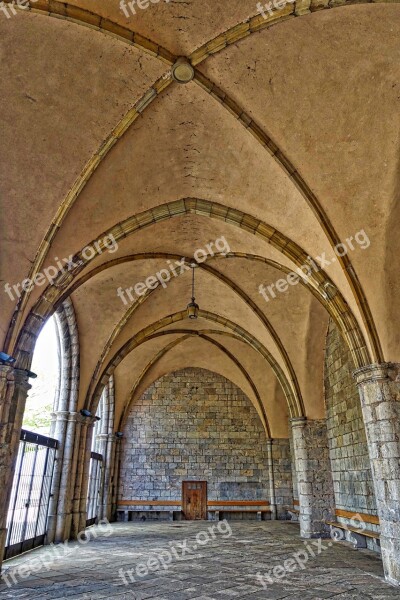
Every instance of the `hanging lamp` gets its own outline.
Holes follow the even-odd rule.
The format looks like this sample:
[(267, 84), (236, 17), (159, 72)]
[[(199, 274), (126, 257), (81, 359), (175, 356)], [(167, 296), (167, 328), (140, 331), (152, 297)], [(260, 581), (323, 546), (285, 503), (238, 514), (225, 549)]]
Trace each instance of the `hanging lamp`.
[(195, 265), (191, 263), (192, 273), (192, 294), (191, 301), (187, 306), (188, 317), (191, 319), (197, 319), (198, 317), (199, 306), (198, 305), (195, 301)]

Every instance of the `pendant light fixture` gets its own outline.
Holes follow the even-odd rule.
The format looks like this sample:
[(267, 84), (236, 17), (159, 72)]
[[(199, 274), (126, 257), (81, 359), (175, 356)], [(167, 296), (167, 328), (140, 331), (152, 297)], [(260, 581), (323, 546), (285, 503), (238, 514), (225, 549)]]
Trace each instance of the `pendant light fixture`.
[(191, 319), (197, 319), (198, 317), (199, 306), (196, 304), (195, 299), (195, 269), (196, 265), (192, 263), (190, 266), (192, 269), (192, 294), (191, 301), (187, 306), (188, 317)]

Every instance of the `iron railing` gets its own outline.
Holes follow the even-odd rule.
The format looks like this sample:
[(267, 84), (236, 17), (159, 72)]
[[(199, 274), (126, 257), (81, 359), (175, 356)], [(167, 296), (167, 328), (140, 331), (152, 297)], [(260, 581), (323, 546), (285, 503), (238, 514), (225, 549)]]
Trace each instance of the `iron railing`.
[(47, 528), (48, 514), (54, 466), (58, 444), (57, 440), (25, 430), (21, 430), (20, 442), (7, 519), (7, 532), (5, 552), (4, 558), (9, 558), (38, 546), (44, 544)]
[(103, 455), (91, 451), (91, 453), (87, 501), (87, 518), (86, 525), (89, 526), (95, 523), (98, 516), (102, 474), (102, 467)]

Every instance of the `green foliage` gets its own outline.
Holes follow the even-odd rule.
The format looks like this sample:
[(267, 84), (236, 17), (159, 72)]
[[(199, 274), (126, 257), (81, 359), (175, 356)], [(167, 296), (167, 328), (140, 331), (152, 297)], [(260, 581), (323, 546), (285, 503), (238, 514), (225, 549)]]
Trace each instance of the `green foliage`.
[(36, 406), (27, 407), (24, 414), (23, 427), (25, 429), (38, 433), (48, 434), (49, 432), (51, 420), (51, 415), (53, 408), (52, 404), (47, 404), (43, 406)]
[(51, 419), (51, 414), (53, 410), (55, 389), (56, 389), (56, 379), (54, 375), (38, 369), (38, 378), (31, 381), (32, 389), (29, 391), (24, 414), (23, 428), (36, 433), (40, 433), (45, 435), (49, 434)]

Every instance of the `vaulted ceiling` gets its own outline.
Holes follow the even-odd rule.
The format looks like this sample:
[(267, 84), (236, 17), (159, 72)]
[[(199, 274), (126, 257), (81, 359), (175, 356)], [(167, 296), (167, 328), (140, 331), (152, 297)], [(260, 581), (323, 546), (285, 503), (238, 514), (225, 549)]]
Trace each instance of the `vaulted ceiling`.
[[(363, 3), (298, 0), (263, 18), (253, 0), (192, 0), (152, 3), (126, 18), (117, 0), (29, 1), (29, 9), (0, 14), (2, 159), (0, 184), (2, 208), (1, 279), (12, 286), (74, 256), (74, 266), (55, 277), (53, 285), (37, 285), (13, 300), (3, 291), (0, 322), (4, 350), (18, 357), (18, 366), (27, 367), (38, 330), (61, 301), (70, 296), (77, 316), (81, 353), (80, 406), (94, 406), (107, 375), (115, 374), (118, 423), (138, 395), (161, 375), (188, 365), (211, 369), (232, 380), (248, 394), (271, 436), (286, 437), (288, 415), (319, 418), (324, 414), (323, 389), (324, 346), (328, 320), (332, 316), (350, 346), (355, 366), (382, 361), (400, 361), (399, 238), (396, 229), (400, 215), (400, 5), (395, 2)], [(126, 304), (116, 290), (129, 288), (184, 258), (188, 265), (195, 252), (223, 236), (229, 249), (227, 256), (216, 253), (196, 268), (196, 300), (200, 307), (198, 320), (187, 319), (186, 308), (191, 296), (191, 269)], [(267, 301), (260, 293), (260, 285), (270, 286), (304, 264), (308, 256), (324, 267)], [(195, 68), (194, 80), (182, 86), (170, 74), (178, 56), (186, 56)], [(119, 245), (89, 258), (81, 251), (111, 234)], [(341, 258), (333, 249), (339, 242), (347, 244), (349, 252)]]

